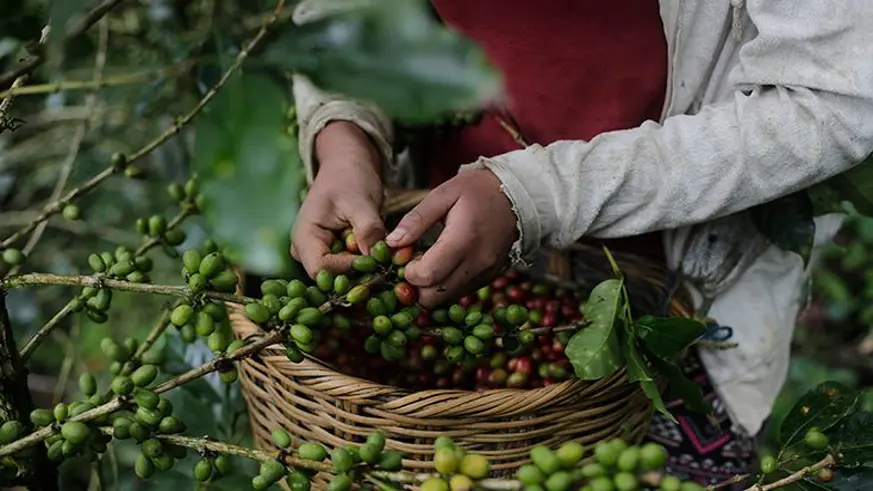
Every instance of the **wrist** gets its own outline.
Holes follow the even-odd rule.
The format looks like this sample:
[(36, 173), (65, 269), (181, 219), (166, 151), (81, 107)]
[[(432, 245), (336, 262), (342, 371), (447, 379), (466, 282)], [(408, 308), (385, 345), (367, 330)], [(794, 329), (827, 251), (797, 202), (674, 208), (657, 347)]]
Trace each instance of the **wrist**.
[(369, 136), (359, 127), (353, 123), (347, 121), (338, 120), (328, 123), (315, 137), (315, 156), (320, 168), (324, 169), (353, 166), (358, 167), (364, 166), (368, 170), (374, 171), (377, 175), (381, 175), (381, 165), (382, 157), (377, 147)]

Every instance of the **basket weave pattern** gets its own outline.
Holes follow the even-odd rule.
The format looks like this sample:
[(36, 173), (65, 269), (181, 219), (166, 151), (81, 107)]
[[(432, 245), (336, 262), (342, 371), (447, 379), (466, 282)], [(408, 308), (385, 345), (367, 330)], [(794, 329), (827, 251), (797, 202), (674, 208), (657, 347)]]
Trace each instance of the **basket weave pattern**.
[[(529, 450), (536, 445), (557, 446), (570, 440), (588, 445), (618, 437), (634, 443), (641, 439), (648, 426), (653, 410), (649, 401), (637, 384), (629, 384), (624, 370), (598, 381), (584, 382), (575, 379), (536, 389), (446, 390), (415, 391), (380, 384), (366, 379), (366, 372), (350, 377), (311, 357), (298, 364), (287, 360), (282, 346), (276, 345), (261, 351), (259, 355), (237, 362), (257, 449), (276, 451), (270, 433), (278, 427), (286, 429), (295, 443), (316, 442), (331, 447), (363, 443), (367, 435), (379, 429), (387, 436), (387, 448), (404, 453), (403, 470), (432, 472), (433, 442), (438, 436), (447, 435), (469, 451), (480, 453), (491, 461), (495, 477), (508, 476), (528, 461)], [(634, 313), (690, 315), (684, 300), (672, 297), (667, 270), (634, 256), (614, 255), (625, 277)], [(557, 253), (543, 254), (539, 259), (539, 278), (580, 287), (586, 291), (613, 274), (601, 249), (582, 245)], [(227, 305), (235, 336), (252, 341), (264, 334), (260, 327), (248, 320), (239, 306)], [(385, 206), (396, 211), (416, 204), (424, 193), (396, 193)], [(317, 489), (325, 488), (329, 476), (317, 475), (312, 482)]]

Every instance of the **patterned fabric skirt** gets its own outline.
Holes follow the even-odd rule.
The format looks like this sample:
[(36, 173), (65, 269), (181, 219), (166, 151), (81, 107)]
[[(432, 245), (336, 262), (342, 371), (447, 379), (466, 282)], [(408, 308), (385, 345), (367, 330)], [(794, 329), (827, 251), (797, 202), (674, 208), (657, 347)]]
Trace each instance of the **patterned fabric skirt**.
[[(657, 412), (644, 440), (657, 443), (667, 448), (669, 454), (666, 472), (683, 480), (689, 480), (705, 486), (721, 483), (737, 475), (754, 472), (757, 462), (755, 438), (734, 431), (723, 403), (716, 393), (695, 350), (684, 360), (682, 368), (687, 376), (701, 387), (706, 401), (714, 410), (714, 415), (708, 416), (687, 410), (680, 400), (665, 401), (668, 408), (678, 421), (678, 425)], [(730, 487), (719, 488), (724, 490), (745, 489), (747, 485), (737, 484)]]

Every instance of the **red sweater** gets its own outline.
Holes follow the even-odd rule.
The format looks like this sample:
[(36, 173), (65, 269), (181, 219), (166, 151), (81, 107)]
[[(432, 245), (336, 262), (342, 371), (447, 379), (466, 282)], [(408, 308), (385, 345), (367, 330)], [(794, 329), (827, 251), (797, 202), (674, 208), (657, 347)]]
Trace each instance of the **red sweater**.
[[(667, 48), (659, 13), (659, 0), (625, 0), (618, 2), (590, 0), (431, 0), (443, 22), (478, 44), (502, 74), (510, 112), (526, 141), (545, 145), (558, 140), (574, 139), (589, 140), (601, 132), (635, 127), (648, 119), (656, 120), (660, 117), (667, 80)], [(519, 149), (518, 145), (487, 111), (480, 123), (443, 136), (428, 146), (428, 175), (432, 186), (452, 177), (461, 165), (475, 161), (479, 156), (493, 156)], [(612, 247), (646, 252), (662, 250), (657, 238), (650, 237), (645, 240), (622, 241)]]

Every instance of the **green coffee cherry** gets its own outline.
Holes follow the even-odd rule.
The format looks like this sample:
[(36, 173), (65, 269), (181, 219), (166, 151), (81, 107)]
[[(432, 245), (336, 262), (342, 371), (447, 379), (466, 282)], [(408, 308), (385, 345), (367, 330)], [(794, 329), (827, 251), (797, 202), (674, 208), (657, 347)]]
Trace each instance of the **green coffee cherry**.
[(826, 435), (825, 435), (819, 430), (815, 428), (811, 428), (805, 435), (804, 442), (810, 447), (817, 450), (821, 450), (827, 448), (829, 441)]
[(328, 484), (327, 491), (348, 491), (352, 488), (353, 484), (352, 479), (348, 475), (344, 474), (339, 474), (334, 476)]
[(270, 317), (270, 313), (264, 306), (259, 303), (250, 303), (245, 306), (244, 310), (247, 316), (251, 321), (257, 324), (263, 324), (267, 322)]
[(213, 289), (219, 292), (229, 293), (233, 293), (236, 289), (238, 281), (238, 276), (232, 271), (226, 270), (220, 272), (208, 282), (212, 285)]
[(11, 420), (4, 423), (0, 428), (0, 444), (4, 445), (12, 442), (18, 439), (24, 430), (24, 425), (20, 422), (15, 420)]
[(158, 372), (156, 365), (142, 365), (131, 374), (130, 379), (137, 387), (144, 387), (152, 383), (156, 379)]
[(61, 428), (61, 434), (65, 440), (69, 441), (75, 445), (79, 445), (85, 442), (90, 433), (90, 430), (86, 424), (78, 421), (67, 421)]
[(278, 428), (272, 431), (272, 436), (273, 440), (276, 445), (282, 448), (286, 448), (290, 447), (291, 443), (291, 439), (289, 434), (284, 429)]
[(47, 426), (51, 424), (55, 421), (53, 412), (47, 409), (36, 409), (31, 412), (30, 417), (31, 422), (36, 426), (39, 427)]
[(193, 470), (193, 474), (196, 480), (202, 482), (208, 481), (211, 477), (213, 472), (213, 468), (212, 463), (206, 459), (202, 459), (196, 463)]
[(88, 373), (84, 373), (80, 375), (78, 382), (79, 388), (82, 394), (89, 397), (93, 395), (97, 392), (97, 384), (96, 380), (92, 374)]
[(202, 260), (199, 266), (199, 274), (208, 280), (213, 278), (223, 269), (224, 265), (223, 259), (219, 253), (215, 252), (206, 255)]
[(135, 464), (135, 471), (136, 475), (142, 479), (149, 479), (155, 472), (155, 466), (152, 462), (152, 460), (145, 455), (141, 453), (137, 457)]
[(338, 473), (342, 473), (350, 471), (354, 465), (354, 458), (347, 448), (337, 447), (331, 453), (331, 462), (333, 465), (333, 469)]
[(318, 272), (315, 279), (317, 288), (323, 292), (331, 292), (333, 288), (335, 277), (329, 270), (323, 269)]
[(308, 460), (319, 462), (323, 461), (327, 457), (327, 453), (325, 449), (322, 445), (315, 443), (304, 443), (298, 448), (298, 452), (301, 458)]
[(558, 457), (547, 447), (540, 445), (534, 447), (530, 452), (531, 461), (546, 475), (550, 475), (558, 471), (561, 467), (561, 463)]
[(460, 472), (472, 479), (484, 479), (490, 472), (490, 463), (484, 456), (475, 454), (468, 454), (461, 459), (460, 466)]
[(370, 256), (358, 256), (353, 260), (352, 267), (357, 271), (363, 273), (372, 273), (376, 271), (378, 266), (376, 259)]

